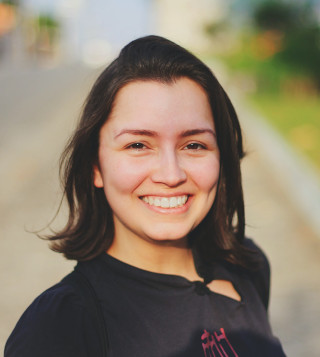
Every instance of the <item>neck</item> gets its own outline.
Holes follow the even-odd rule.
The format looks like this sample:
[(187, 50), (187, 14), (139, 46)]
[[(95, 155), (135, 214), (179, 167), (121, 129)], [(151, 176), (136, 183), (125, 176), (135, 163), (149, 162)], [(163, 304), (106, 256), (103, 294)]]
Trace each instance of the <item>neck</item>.
[(126, 263), (141, 269), (157, 273), (177, 275), (182, 276), (192, 281), (200, 279), (195, 269), (193, 257), (191, 249), (187, 245), (187, 238), (172, 242), (164, 242), (146, 241), (140, 238), (136, 240), (134, 239), (125, 239), (125, 243), (121, 238), (121, 245), (119, 239), (115, 238), (112, 245), (108, 250), (108, 254)]

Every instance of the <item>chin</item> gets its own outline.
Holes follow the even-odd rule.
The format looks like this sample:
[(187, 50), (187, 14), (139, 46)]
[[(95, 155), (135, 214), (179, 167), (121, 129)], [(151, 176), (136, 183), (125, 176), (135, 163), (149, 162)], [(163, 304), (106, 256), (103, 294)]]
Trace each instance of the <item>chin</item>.
[(179, 243), (186, 241), (189, 231), (187, 232), (181, 232), (173, 233), (171, 229), (169, 232), (165, 231), (155, 234), (148, 234), (147, 236), (150, 241), (160, 244), (171, 244), (175, 242), (181, 242)]

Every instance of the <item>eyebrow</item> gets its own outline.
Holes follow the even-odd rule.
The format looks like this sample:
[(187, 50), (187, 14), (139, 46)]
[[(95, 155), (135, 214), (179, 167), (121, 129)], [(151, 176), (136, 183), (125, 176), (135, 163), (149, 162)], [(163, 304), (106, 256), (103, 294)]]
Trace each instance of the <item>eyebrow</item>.
[[(139, 135), (153, 137), (157, 137), (158, 133), (154, 131), (149, 130), (129, 129), (123, 129), (113, 138), (117, 138), (120, 136), (124, 134)], [(179, 135), (182, 137), (186, 137), (200, 134), (207, 133), (212, 134), (216, 138), (216, 134), (212, 129), (208, 129), (204, 128), (206, 129), (193, 129), (184, 131)]]
[(211, 129), (194, 129), (190, 130), (187, 130), (183, 132), (182, 131), (181, 137), (186, 137), (195, 135), (205, 133), (209, 133), (216, 137), (216, 133)]
[(114, 137), (116, 138), (124, 134), (139, 135), (147, 136), (151, 137), (155, 137), (158, 136), (157, 132), (148, 130), (130, 129), (124, 129), (120, 131), (121, 132)]

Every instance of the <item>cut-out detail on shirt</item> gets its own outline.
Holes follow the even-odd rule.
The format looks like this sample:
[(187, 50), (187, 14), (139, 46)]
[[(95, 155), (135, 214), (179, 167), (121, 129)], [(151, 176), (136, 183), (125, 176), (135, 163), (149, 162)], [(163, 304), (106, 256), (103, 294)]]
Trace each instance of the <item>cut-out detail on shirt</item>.
[(227, 297), (239, 302), (241, 301), (241, 297), (239, 293), (237, 291), (232, 283), (232, 282), (225, 280), (214, 280), (207, 284), (207, 286), (211, 291), (216, 293)]

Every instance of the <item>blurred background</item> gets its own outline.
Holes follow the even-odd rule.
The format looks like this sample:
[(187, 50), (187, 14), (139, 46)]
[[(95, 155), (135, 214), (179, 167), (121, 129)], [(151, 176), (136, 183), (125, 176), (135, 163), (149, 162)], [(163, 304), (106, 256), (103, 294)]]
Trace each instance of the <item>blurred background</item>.
[[(212, 69), (229, 94), (238, 112), (243, 129), (247, 155), (243, 163), (244, 186), (247, 218), (247, 235), (253, 238), (266, 251), (272, 266), (272, 283), (270, 316), (274, 332), (281, 340), (288, 357), (320, 356), (320, 312), (320, 155), (320, 2), (316, 0), (196, 0), (13, 0), (0, 2), (0, 171), (1, 175), (0, 210), (0, 274), (2, 289), (0, 300), (0, 345), (1, 349), (19, 317), (32, 300), (45, 289), (61, 279), (74, 265), (48, 249), (47, 243), (28, 232), (43, 229), (50, 223), (60, 202), (61, 190), (58, 179), (58, 162), (61, 151), (79, 116), (83, 102), (95, 78), (127, 42), (146, 34), (158, 34), (172, 39), (201, 57)], [(55, 221), (54, 228), (65, 222), (63, 211)]]

